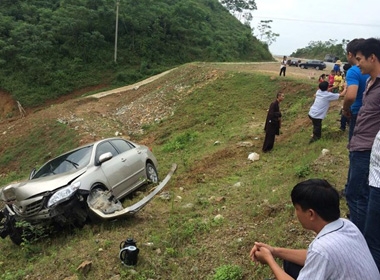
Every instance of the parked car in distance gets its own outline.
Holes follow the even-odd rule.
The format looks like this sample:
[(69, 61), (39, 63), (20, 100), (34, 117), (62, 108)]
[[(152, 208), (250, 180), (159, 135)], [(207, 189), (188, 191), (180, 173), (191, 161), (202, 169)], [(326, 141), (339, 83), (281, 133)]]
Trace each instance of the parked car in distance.
[(298, 67), (300, 62), (302, 61), (295, 59), (289, 59), (287, 62), (288, 65), (290, 66), (294, 66)]
[(336, 56), (332, 54), (326, 54), (325, 58), (324, 59), (325, 62), (331, 62), (335, 63), (338, 59), (339, 61), (339, 57)]
[(326, 68), (326, 64), (322, 61), (316, 60), (310, 60), (299, 64), (299, 67), (303, 69), (314, 68), (317, 70), (322, 70)]
[[(22, 243), (23, 233), (16, 223), (23, 221), (32, 224), (40, 224), (44, 226), (55, 225), (62, 227), (70, 225), (83, 226), (89, 217), (97, 201), (104, 208), (96, 211), (103, 211), (102, 215), (106, 216), (123, 211), (119, 200), (123, 198), (144, 184), (151, 182), (158, 185), (157, 161), (151, 150), (147, 147), (119, 137), (102, 140), (79, 147), (50, 160), (41, 166), (38, 170), (34, 169), (31, 173), (28, 180), (10, 184), (0, 190), (0, 199), (6, 203), (4, 208), (0, 210), (0, 237), (5, 238), (8, 234), (14, 243), (18, 244)], [(150, 201), (146, 199), (142, 202), (142, 206)], [(106, 197), (102, 202), (99, 198), (100, 196)]]

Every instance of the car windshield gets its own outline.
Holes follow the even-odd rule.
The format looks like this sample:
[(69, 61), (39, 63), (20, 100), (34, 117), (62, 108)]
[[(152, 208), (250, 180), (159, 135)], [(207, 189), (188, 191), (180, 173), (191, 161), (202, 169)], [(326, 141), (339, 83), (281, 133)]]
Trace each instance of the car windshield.
[(44, 164), (36, 173), (33, 177), (33, 179), (53, 175), (59, 174), (82, 168), (88, 165), (91, 155), (93, 146), (88, 146), (83, 148), (82, 148), (60, 156)]

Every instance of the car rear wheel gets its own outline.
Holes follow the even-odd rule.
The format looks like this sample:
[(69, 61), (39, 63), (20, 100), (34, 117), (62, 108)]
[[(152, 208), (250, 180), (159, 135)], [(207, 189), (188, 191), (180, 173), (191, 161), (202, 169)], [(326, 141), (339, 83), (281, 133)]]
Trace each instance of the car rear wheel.
[(157, 171), (155, 167), (152, 163), (147, 163), (146, 166), (146, 173), (148, 181), (152, 183), (158, 183), (158, 175)]
[(317, 65), (316, 70), (320, 70), (320, 67), (318, 66)]
[(301, 65), (300, 68), (303, 69), (306, 67), (303, 65)]

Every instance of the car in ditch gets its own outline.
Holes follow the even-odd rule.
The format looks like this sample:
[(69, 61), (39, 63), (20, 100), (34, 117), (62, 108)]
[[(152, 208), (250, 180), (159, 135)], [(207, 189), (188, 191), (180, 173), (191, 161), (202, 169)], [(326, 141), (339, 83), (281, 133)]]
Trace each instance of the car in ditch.
[[(164, 180), (160, 184), (157, 170), (158, 166), (157, 160), (149, 148), (119, 137), (102, 140), (85, 145), (65, 153), (43, 164), (38, 170), (34, 169), (31, 173), (28, 180), (11, 184), (2, 188), (0, 192), (0, 197), (5, 206), (0, 212), (0, 236), (5, 239), (8, 235), (15, 244), (20, 244), (27, 235), (24, 228), (19, 226), (20, 222), (25, 222), (31, 225), (54, 226), (60, 228), (68, 226), (82, 226), (93, 217), (97, 219), (112, 219), (134, 214), (147, 204), (167, 183), (176, 169), (176, 164), (173, 164), (171, 170)], [(147, 183), (151, 183), (156, 185), (155, 189), (139, 201), (125, 209), (120, 200)]]
[(313, 68), (317, 70), (322, 70), (326, 68), (326, 64), (322, 61), (318, 60), (310, 60), (303, 63), (300, 63), (299, 66), (302, 69), (306, 69)]

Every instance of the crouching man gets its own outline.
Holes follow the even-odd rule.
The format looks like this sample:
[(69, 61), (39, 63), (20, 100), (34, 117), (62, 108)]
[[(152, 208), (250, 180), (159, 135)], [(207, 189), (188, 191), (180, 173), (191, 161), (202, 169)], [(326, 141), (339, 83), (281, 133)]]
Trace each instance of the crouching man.
[[(250, 253), (250, 258), (255, 262), (269, 265), (277, 280), (290, 279), (305, 279), (309, 280), (328, 279), (340, 280), (355, 279), (367, 280), (380, 279), (380, 274), (363, 236), (356, 226), (348, 220), (340, 218), (339, 197), (338, 191), (325, 180), (319, 179), (309, 179), (296, 185), (291, 192), (291, 197), (295, 210), (296, 215), (303, 228), (314, 231), (317, 235), (309, 246), (308, 250), (273, 247), (256, 241)], [(275, 258), (281, 258), (284, 262), (284, 270), (276, 263)]]

